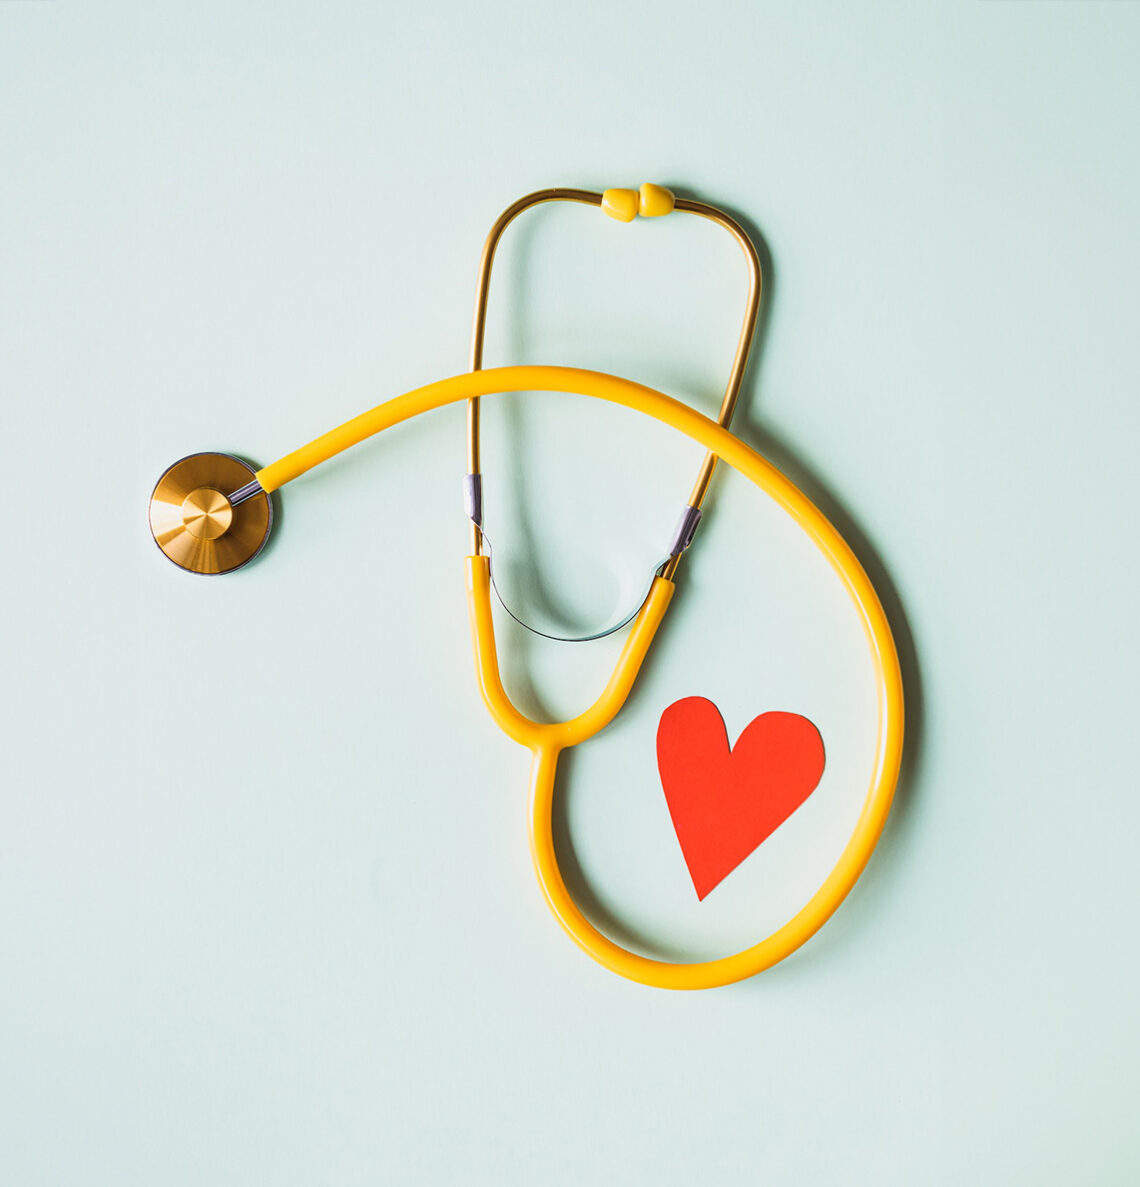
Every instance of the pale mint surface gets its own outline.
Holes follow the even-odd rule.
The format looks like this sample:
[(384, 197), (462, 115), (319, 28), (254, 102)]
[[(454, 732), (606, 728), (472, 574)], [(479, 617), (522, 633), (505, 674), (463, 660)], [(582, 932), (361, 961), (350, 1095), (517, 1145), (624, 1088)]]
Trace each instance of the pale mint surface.
[[(5, 513), (0, 593), (0, 1183), (3, 1187), (376, 1184), (1124, 1185), (1139, 1182), (1137, 775), (1138, 103), (1139, 6), (1130, 3), (614, 4), (72, 3), (0, 3), (0, 472)], [(189, 451), (222, 448), (265, 464), (379, 400), (465, 368), (476, 262), (489, 223), (517, 195), (548, 185), (634, 186), (648, 179), (727, 205), (763, 238), (771, 286), (738, 429), (821, 499), (886, 588), (903, 644), (915, 726), (902, 799), (867, 876), (817, 940), (776, 970), (727, 991), (677, 996), (616, 980), (574, 949), (545, 909), (528, 866), (524, 752), (501, 736), (478, 703), (463, 599), (463, 412), (456, 407), (403, 427), (287, 487), (274, 540), (256, 566), (225, 579), (193, 579), (162, 560), (145, 529), (146, 498), (162, 469)], [(870, 762), (870, 668), (852, 611), (802, 538), (738, 477), (722, 472), (674, 606), (637, 693), (613, 728), (565, 763), (562, 830), (595, 909), (661, 951), (708, 957), (749, 942), (788, 919), (827, 871), (857, 812)], [(744, 293), (736, 249), (695, 219), (619, 225), (590, 210), (536, 211), (503, 243), (486, 360), (581, 364), (632, 376), (713, 410), (726, 375)], [(505, 577), (528, 610), (575, 630), (611, 620), (668, 541), (700, 458), (693, 446), (623, 410), (541, 395), (486, 401), (486, 502)], [(717, 701), (733, 737), (766, 709), (803, 711), (821, 726), (829, 761), (820, 789), (754, 857), (698, 905), (672, 833), (654, 767), (654, 729), (666, 704), (695, 693)], [(577, 713), (604, 683), (617, 645), (542, 647), (500, 626), (508, 685), (531, 711)]]

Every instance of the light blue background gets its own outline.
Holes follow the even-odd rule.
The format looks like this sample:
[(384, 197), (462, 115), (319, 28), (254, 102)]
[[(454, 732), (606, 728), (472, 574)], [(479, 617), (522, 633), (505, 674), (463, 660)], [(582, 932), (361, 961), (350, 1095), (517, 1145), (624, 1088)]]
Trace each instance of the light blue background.
[[(487, 1183), (1124, 1184), (1138, 1181), (1136, 610), (1139, 7), (1088, 3), (443, 5), (58, 3), (0, 4), (0, 462), (4, 515), (0, 818), (0, 1181), (6, 1185)], [(160, 471), (188, 451), (226, 448), (264, 464), (366, 406), (463, 367), (478, 251), (490, 222), (516, 195), (549, 185), (633, 185), (654, 179), (736, 210), (765, 243), (770, 287), (738, 431), (789, 469), (850, 535), (888, 600), (906, 663), (913, 726), (901, 799), (869, 872), (821, 936), (773, 972), (724, 991), (679, 996), (624, 983), (582, 957), (547, 915), (529, 870), (524, 823), (525, 755), (490, 724), (474, 690), (461, 585), (462, 410), (409, 424), (285, 490), (276, 540), (255, 567), (216, 582), (189, 578), (159, 557), (145, 530), (145, 500)], [(739, 478), (723, 474), (660, 646), (620, 723), (567, 763), (562, 831), (595, 909), (664, 952), (721, 953), (786, 919), (828, 866), (857, 808), (867, 767), (869, 671), (853, 617), (809, 549)], [(579, 363), (629, 374), (713, 409), (724, 381), (744, 289), (735, 249), (692, 219), (623, 227), (579, 209), (535, 212), (504, 246), (487, 359)], [(693, 447), (623, 411), (523, 396), (487, 403), (488, 511), (517, 594), (530, 609), (581, 626), (610, 617), (666, 540), (695, 469)], [(652, 733), (665, 704), (694, 692), (714, 697), (735, 736), (761, 710), (792, 707), (818, 720), (829, 747), (826, 779), (805, 808), (698, 909), (655, 782)], [(528, 707), (566, 714), (593, 698), (614, 652), (537, 647), (503, 628), (511, 686)]]

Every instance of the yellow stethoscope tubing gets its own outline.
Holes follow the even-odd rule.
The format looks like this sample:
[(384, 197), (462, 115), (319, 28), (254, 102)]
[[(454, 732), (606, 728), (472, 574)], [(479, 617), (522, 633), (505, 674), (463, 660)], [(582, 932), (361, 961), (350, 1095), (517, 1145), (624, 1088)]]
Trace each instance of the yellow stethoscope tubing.
[(890, 627), (874, 587), (843, 537), (809, 498), (773, 465), (717, 423), (675, 399), (627, 379), (572, 367), (512, 366), (466, 373), (428, 384), (371, 409), (256, 473), (259, 483), (269, 493), (358, 442), (424, 412), (466, 399), (502, 392), (543, 391), (586, 395), (632, 408), (673, 427), (705, 447), (764, 491), (808, 534), (844, 586), (863, 625), (873, 661), (878, 711), (877, 740), (869, 787), (855, 827), (830, 874), (802, 908), (780, 928), (756, 944), (727, 957), (689, 963), (663, 961), (625, 950), (596, 929), (576, 906), (561, 876), (553, 839), (552, 810), (558, 752), (590, 737), (610, 722), (627, 697), (674, 589), (671, 582), (658, 578), (633, 625), (611, 679), (594, 705), (572, 721), (558, 724), (532, 722), (516, 710), (503, 688), (496, 659), (487, 557), (467, 557), (468, 600), (481, 693), (491, 715), (508, 736), (532, 749), (530, 843), (536, 874), (552, 912), (572, 939), (601, 965), (629, 979), (666, 989), (701, 989), (733, 983), (769, 968), (803, 945), (829, 919), (857, 881), (882, 833), (892, 802), (902, 757), (904, 704), (900, 666)]

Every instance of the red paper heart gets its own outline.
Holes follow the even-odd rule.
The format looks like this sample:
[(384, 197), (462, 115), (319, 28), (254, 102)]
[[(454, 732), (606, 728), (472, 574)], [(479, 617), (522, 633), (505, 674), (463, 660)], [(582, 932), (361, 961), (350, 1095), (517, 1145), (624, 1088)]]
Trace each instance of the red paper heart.
[(785, 712), (767, 712), (753, 719), (730, 749), (723, 719), (715, 704), (703, 697), (687, 697), (672, 704), (662, 713), (656, 737), (659, 773), (673, 824), (699, 900), (704, 898), (803, 803), (819, 783), (824, 767), (824, 747), (818, 728), (804, 716)]

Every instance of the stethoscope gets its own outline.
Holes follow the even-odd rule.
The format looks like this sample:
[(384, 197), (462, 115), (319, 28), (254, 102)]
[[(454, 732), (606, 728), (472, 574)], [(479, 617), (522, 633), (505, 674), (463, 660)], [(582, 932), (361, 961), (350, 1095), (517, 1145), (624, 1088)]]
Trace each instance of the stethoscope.
[[(272, 524), (271, 493), (340, 452), (390, 427), (445, 405), (467, 400), (468, 472), (465, 481), (465, 504), (471, 527), (472, 553), (465, 561), (468, 608), (480, 691), (489, 713), (506, 735), (531, 750), (530, 843), (535, 871), (549, 907), (568, 935), (601, 965), (633, 981), (673, 989), (709, 988), (744, 979), (777, 963), (806, 942), (830, 917), (858, 879), (882, 833), (897, 782), (903, 743), (903, 692), (899, 662), (888, 621), (873, 586), (848, 544), (823, 514), (786, 476), (729, 431), (755, 328), (761, 289), (761, 271), (755, 248), (744, 230), (729, 215), (705, 203), (678, 198), (662, 187), (646, 184), (638, 190), (612, 189), (603, 192), (557, 188), (526, 195), (505, 210), (488, 233), (481, 259), (468, 373), (433, 382), (377, 406), (258, 471), (228, 454), (202, 453), (183, 458), (163, 473), (150, 499), (150, 529), (161, 551), (179, 566), (194, 573), (227, 573), (247, 563), (263, 548)], [(692, 963), (672, 963), (627, 950), (596, 929), (573, 901), (560, 871), (551, 827), (559, 753), (597, 735), (623, 707), (674, 593), (674, 577), (699, 523), (701, 506), (718, 460), (732, 467), (772, 498), (809, 536), (843, 584), (864, 628), (874, 669), (878, 722), (872, 773), (861, 812), (837, 863), (805, 905), (778, 930), (734, 955)], [(570, 721), (536, 723), (514, 707), (501, 680), (492, 612), (493, 566), (483, 526), (479, 423), (481, 398), (498, 392), (578, 393), (632, 408), (679, 430), (708, 451), (666, 556), (654, 574), (646, 596), (631, 616), (590, 639), (629, 625), (629, 632), (609, 680), (595, 703)], [(526, 209), (554, 200), (593, 205), (622, 221), (683, 211), (704, 217), (729, 232), (743, 250), (750, 280), (744, 319), (722, 405), (715, 421), (669, 396), (624, 378), (579, 368), (533, 365), (483, 369), (482, 361), (490, 278), (497, 246), (508, 225)]]

